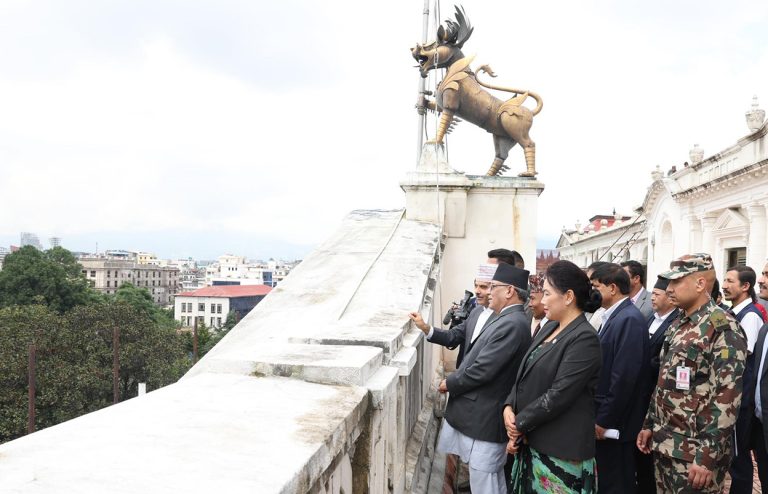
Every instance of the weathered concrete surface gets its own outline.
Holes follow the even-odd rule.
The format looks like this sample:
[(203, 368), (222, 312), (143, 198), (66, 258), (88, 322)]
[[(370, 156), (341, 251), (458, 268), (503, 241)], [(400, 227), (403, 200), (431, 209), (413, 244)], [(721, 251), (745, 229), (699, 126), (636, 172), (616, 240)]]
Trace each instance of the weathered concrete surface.
[(284, 493), (305, 492), (328, 467), (343, 444), (354, 440), (359, 432), (355, 430), (368, 405), (367, 390), (359, 387), (326, 386), (285, 378), (253, 378), (244, 376), (207, 374), (36, 433), (24, 439), (5, 444), (0, 453), (0, 493), (75, 493), (232, 492)]
[(311, 382), (326, 384), (340, 384), (363, 385), (378, 369), (382, 363), (382, 349), (360, 346), (289, 344), (266, 344), (253, 348), (240, 347), (222, 353), (206, 362), (206, 372), (220, 372), (262, 376), (266, 375), (298, 378)]
[(434, 378), (433, 351), (426, 351), (422, 332), (411, 329), (406, 313), (413, 310), (430, 311), (436, 283), (440, 231), (437, 225), (404, 219), (404, 211), (354, 211), (344, 221), (339, 230), (306, 259), (178, 383), (146, 395), (0, 446), (0, 492), (37, 493), (143, 492), (230, 493), (308, 492), (338, 494), (342, 492), (400, 493), (406, 490), (406, 448), (410, 441), (424, 441), (422, 434), (412, 435)]

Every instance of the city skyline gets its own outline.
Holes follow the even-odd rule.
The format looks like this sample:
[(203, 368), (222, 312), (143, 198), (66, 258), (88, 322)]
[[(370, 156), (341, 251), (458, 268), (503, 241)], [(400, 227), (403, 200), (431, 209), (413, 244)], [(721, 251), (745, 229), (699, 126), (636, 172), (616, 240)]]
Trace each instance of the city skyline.
[[(399, 183), (416, 165), (416, 94), (419, 77), (408, 49), (421, 39), (421, 3), (362, 4), (351, 10), (346, 2), (199, 2), (183, 5), (162, 1), (96, 3), (77, 0), (65, 4), (49, 1), (10, 3), (1, 10), (3, 51), (0, 55), (0, 193), (8, 207), (0, 208), (0, 239), (14, 245), (19, 231), (36, 231), (44, 245), (51, 234), (62, 238), (64, 246), (80, 249), (145, 247), (172, 255), (208, 256), (225, 246), (253, 256), (277, 255), (293, 246), (304, 253), (327, 238), (353, 209), (400, 209), (405, 203)], [(629, 4), (555, 2), (518, 4), (468, 0), (463, 3), (475, 31), (465, 46), (466, 54), (477, 54), (476, 64), (491, 63), (500, 84), (530, 89), (540, 94), (545, 104), (530, 133), (537, 144), (538, 179), (546, 186), (539, 203), (539, 247), (553, 247), (561, 229), (613, 208), (625, 215), (640, 205), (656, 164), (664, 170), (688, 160), (688, 151), (698, 142), (707, 157), (747, 134), (744, 117), (755, 94), (768, 103), (768, 34), (762, 27), (768, 18), (768, 4), (733, 1), (726, 10), (713, 1)], [(462, 122), (447, 141), (451, 167), (472, 174), (484, 174), (493, 158), (488, 134)], [(508, 161), (510, 176), (522, 171), (522, 152), (514, 148)], [(593, 190), (603, 175), (617, 177), (613, 186)], [(437, 117), (429, 114), (426, 128), (433, 135)], [(451, 5), (444, 4), (441, 20), (453, 14)], [(525, 19), (510, 33), (509, 19)]]

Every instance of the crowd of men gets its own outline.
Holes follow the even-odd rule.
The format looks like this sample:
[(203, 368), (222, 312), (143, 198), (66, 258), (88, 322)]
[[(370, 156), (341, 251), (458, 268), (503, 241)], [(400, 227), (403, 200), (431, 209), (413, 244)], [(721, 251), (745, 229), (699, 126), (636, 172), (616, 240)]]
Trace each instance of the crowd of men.
[[(651, 290), (647, 290), (646, 270), (638, 261), (593, 263), (585, 271), (602, 299), (601, 308), (586, 316), (599, 337), (603, 363), (595, 394), (595, 454), (599, 493), (722, 492), (726, 472), (731, 476), (731, 493), (752, 493), (754, 455), (761, 483), (768, 493), (768, 437), (761, 418), (768, 413), (768, 380), (763, 380), (768, 349), (766, 303), (768, 296), (768, 262), (759, 275), (749, 266), (731, 266), (722, 275), (722, 291), (709, 254), (688, 254), (671, 263), (669, 271), (653, 274)], [(537, 333), (550, 322), (541, 304), (543, 275), (528, 276), (519, 253), (496, 248), (479, 267), (474, 281), (476, 306), (464, 320), (445, 330), (427, 325), (417, 312), (410, 316), (431, 342), (459, 349), (457, 370), (439, 384), (439, 391), (450, 394), (444, 427), (452, 428), (449, 434), (442, 430), (438, 449), (458, 455), (468, 464), (472, 493), (506, 493), (511, 463), (504, 426), (499, 416), (523, 355)], [(513, 286), (503, 297), (493, 296), (494, 287)]]

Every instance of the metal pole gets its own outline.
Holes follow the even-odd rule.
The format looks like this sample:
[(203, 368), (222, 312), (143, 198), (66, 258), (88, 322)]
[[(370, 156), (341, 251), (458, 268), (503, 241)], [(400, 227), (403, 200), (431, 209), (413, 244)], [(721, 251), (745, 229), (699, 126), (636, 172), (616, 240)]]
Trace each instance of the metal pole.
[(36, 387), (36, 346), (34, 342), (29, 344), (28, 367), (28, 422), (27, 433), (31, 433), (35, 432), (36, 411), (35, 403)]
[[(416, 161), (417, 167), (419, 163), (423, 145), (423, 138), (426, 115), (426, 109), (422, 109), (424, 110), (419, 114), (417, 134), (417, 159)], [(429, 15), (429, 0), (424, 0), (423, 15), (423, 26), (421, 43), (426, 44), (428, 35)], [(419, 100), (420, 102), (425, 95), (426, 87), (426, 78), (419, 76)]]
[(113, 330), (113, 404), (117, 404), (119, 401), (119, 327), (115, 326)]
[(196, 316), (194, 320), (193, 331), (193, 355), (194, 363), (197, 363), (198, 359), (198, 317)]

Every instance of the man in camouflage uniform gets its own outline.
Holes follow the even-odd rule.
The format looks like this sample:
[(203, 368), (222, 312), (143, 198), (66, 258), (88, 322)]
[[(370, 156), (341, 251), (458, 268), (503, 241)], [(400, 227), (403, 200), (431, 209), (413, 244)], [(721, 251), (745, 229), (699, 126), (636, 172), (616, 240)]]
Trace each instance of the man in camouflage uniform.
[(721, 492), (725, 475), (731, 459), (731, 439), (741, 400), (742, 378), (747, 352), (746, 340), (735, 319), (717, 306), (710, 298), (710, 289), (715, 278), (711, 257), (706, 254), (690, 254), (671, 262), (669, 271), (659, 276), (671, 280), (667, 292), (672, 300), (682, 311), (679, 320), (670, 327), (661, 353), (661, 366), (657, 383), (643, 427), (637, 438), (637, 447), (647, 455), (653, 450), (657, 491), (662, 493)]

